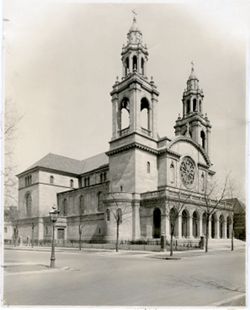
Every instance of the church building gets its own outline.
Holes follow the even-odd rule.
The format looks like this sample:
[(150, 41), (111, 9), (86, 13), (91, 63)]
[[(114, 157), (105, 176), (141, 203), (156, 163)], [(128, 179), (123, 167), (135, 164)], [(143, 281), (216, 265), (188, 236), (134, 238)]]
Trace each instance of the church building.
[[(149, 54), (135, 17), (127, 35), (127, 43), (122, 47), (121, 60), (123, 76), (114, 83), (111, 91), (112, 113), (112, 133), (108, 151), (83, 160), (78, 160), (50, 153), (19, 174), (19, 207), (18, 234), (24, 239), (33, 237), (36, 243), (51, 240), (52, 227), (48, 213), (54, 204), (60, 211), (59, 217), (56, 223), (56, 238), (58, 243), (77, 242), (79, 238), (79, 228), (81, 228), (82, 240), (90, 242), (114, 242), (116, 238), (117, 217), (120, 219), (119, 232), (120, 240), (129, 241), (149, 241), (157, 240), (163, 235), (170, 240), (170, 223), (171, 213), (175, 212), (180, 204), (185, 204), (176, 221), (174, 237), (181, 242), (189, 241), (197, 244), (206, 231), (204, 196), (207, 186), (212, 183), (215, 173), (211, 168), (210, 148), (211, 144), (211, 124), (206, 114), (203, 104), (204, 95), (192, 66), (182, 98), (182, 113), (175, 122), (174, 129), (175, 136), (172, 140), (166, 137), (159, 137), (157, 129), (157, 115), (160, 109), (158, 101), (159, 93), (154, 80), (148, 78), (147, 69)], [(232, 212), (229, 205), (221, 202), (209, 221), (209, 238), (230, 238)]]

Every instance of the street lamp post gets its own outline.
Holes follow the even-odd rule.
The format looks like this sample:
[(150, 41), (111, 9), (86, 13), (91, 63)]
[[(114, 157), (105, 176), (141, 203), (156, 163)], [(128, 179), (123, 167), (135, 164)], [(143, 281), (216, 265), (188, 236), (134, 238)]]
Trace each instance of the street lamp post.
[(57, 220), (59, 212), (59, 209), (58, 211), (54, 205), (49, 213), (52, 224), (52, 240), (51, 253), (50, 264), (50, 268), (55, 268), (55, 224)]
[(33, 249), (34, 243), (34, 224), (32, 221), (32, 229), (31, 242), (31, 246)]

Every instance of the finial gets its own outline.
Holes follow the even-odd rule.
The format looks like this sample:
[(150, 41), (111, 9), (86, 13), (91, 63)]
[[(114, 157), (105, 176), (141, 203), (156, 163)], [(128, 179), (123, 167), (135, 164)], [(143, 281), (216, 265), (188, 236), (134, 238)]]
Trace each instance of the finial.
[(119, 82), (119, 78), (120, 77), (116, 76), (116, 82), (114, 83), (118, 84)]

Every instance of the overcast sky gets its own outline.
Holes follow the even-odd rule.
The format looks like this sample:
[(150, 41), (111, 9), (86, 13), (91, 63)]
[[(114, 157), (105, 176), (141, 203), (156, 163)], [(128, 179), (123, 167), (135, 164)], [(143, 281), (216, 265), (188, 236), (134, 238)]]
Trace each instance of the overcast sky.
[(221, 179), (229, 170), (241, 189), (244, 185), (245, 175), (246, 87), (246, 23), (250, 16), (249, 1), (226, 1), (208, 1), (156, 4), (85, 4), (80, 1), (46, 0), (5, 0), (4, 18), (8, 20), (4, 23), (5, 69), (5, 97), (12, 102), (12, 110), (23, 117), (19, 123), (15, 146), (15, 160), (17, 164), (17, 173), (22, 171), (49, 152), (80, 159), (108, 150), (111, 136), (111, 98), (109, 94), (117, 76), (121, 76), (122, 69), (120, 55), (122, 46), (126, 41), (126, 35), (132, 22), (132, 8), (138, 13), (138, 23), (149, 51), (148, 76), (153, 76), (160, 93), (158, 111), (158, 127), (160, 136), (174, 137), (173, 125), (182, 107), (181, 99), (191, 68), (190, 62), (194, 60), (196, 73), (204, 92), (203, 111), (207, 113), (212, 125), (211, 142), (211, 160), (214, 164), (213, 168)]

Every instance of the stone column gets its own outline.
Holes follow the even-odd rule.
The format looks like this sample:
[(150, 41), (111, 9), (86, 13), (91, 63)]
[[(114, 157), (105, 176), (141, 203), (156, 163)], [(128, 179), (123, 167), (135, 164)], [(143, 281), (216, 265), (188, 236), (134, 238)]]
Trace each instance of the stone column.
[(198, 237), (201, 237), (203, 234), (203, 226), (202, 215), (199, 215), (199, 222), (198, 226), (199, 228)]
[(178, 239), (181, 239), (182, 237), (182, 217), (180, 214), (178, 217), (178, 221), (177, 219), (178, 227), (177, 225), (178, 229)]
[(38, 228), (37, 226), (38, 234), (38, 241), (42, 241), (44, 238), (44, 227), (43, 218), (39, 218), (37, 224)]
[(227, 224), (226, 220), (224, 220), (223, 225), (223, 238), (226, 239), (227, 237)]
[(193, 220), (192, 216), (189, 216), (188, 221), (188, 225), (189, 229), (188, 234), (189, 238), (193, 238)]
[(156, 95), (153, 94), (151, 98), (152, 117), (152, 122), (151, 127), (152, 133), (152, 137), (156, 139), (157, 137), (157, 105), (158, 101)]
[(112, 99), (112, 130), (112, 139), (115, 139), (117, 136), (118, 128), (118, 124), (120, 120), (120, 116), (118, 112), (118, 96), (116, 95), (114, 95)]
[(132, 206), (132, 240), (136, 240), (140, 238), (140, 216), (139, 212), (140, 204), (139, 202), (134, 202)]
[(212, 233), (211, 235), (212, 230), (211, 219), (211, 215), (209, 218), (208, 231), (208, 236), (211, 240), (211, 237)]
[(215, 238), (218, 239), (220, 238), (220, 222), (218, 217), (217, 216), (217, 220), (215, 224)]

